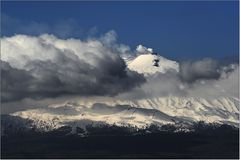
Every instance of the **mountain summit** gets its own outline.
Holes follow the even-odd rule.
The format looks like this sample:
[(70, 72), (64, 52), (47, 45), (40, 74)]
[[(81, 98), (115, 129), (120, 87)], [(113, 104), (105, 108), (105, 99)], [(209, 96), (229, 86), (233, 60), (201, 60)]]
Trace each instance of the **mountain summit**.
[(164, 73), (170, 70), (177, 71), (178, 73), (179, 69), (179, 64), (175, 61), (170, 60), (165, 58), (161, 56), (156, 53), (148, 53), (146, 54), (141, 54), (134, 59), (127, 62), (128, 66), (129, 69), (145, 75), (149, 75), (157, 73), (157, 72)]

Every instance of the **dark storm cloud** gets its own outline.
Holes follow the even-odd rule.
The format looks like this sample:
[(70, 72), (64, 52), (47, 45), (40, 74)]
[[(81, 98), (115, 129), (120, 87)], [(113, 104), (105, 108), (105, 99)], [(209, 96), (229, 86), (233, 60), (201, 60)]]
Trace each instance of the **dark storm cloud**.
[(180, 69), (179, 74), (181, 79), (186, 82), (189, 83), (191, 83), (197, 80), (202, 79), (217, 79), (220, 77), (219, 66), (217, 62), (217, 61), (214, 60), (209, 58), (207, 58), (197, 61), (191, 61), (180, 63)]
[(63, 55), (56, 57), (57, 62), (34, 60), (36, 61), (31, 61), (26, 65), (29, 69), (28, 71), (17, 69), (12, 67), (6, 62), (2, 61), (2, 65), (1, 69), (2, 73), (2, 101), (10, 101), (19, 100), (25, 98), (30, 98), (39, 99), (49, 97), (56, 97), (62, 95), (71, 95), (75, 94), (80, 95), (108, 95), (112, 96), (117, 94), (131, 89), (139, 85), (145, 81), (143, 77), (135, 72), (127, 70), (124, 62), (120, 58), (114, 62), (103, 61), (99, 60), (99, 67), (93, 67), (78, 59), (72, 59)]
[[(68, 95), (79, 95), (86, 96), (93, 95), (112, 96), (129, 90), (140, 85), (145, 82), (145, 78), (136, 72), (128, 70), (123, 59), (117, 54), (105, 47), (98, 41), (83, 42), (75, 40), (71, 43), (68, 44), (68, 40), (58, 40), (61, 42), (69, 48), (69, 49), (59, 49), (55, 43), (56, 38), (50, 44), (37, 37), (18, 36), (3, 41), (3, 49), (4, 53), (1, 70), (2, 72), (2, 95), (1, 97), (3, 102), (20, 100), (26, 98), (40, 99)], [(87, 51), (83, 53), (80, 53), (83, 49), (88, 50), (88, 48), (94, 48), (95, 52)], [(18, 48), (13, 49), (13, 47), (11, 47), (17, 43), (19, 43)], [(70, 49), (78, 47), (82, 45), (79, 51), (77, 49), (74, 51)], [(46, 36), (47, 41), (52, 41), (51, 37)], [(42, 53), (44, 57), (37, 57)], [(23, 47), (23, 53), (21, 51)]]
[(29, 86), (27, 85), (31, 84), (33, 77), (30, 75), (24, 70), (13, 68), (7, 62), (1, 61), (1, 99), (3, 102), (6, 101), (17, 100), (22, 98), (27, 94), (26, 91)]

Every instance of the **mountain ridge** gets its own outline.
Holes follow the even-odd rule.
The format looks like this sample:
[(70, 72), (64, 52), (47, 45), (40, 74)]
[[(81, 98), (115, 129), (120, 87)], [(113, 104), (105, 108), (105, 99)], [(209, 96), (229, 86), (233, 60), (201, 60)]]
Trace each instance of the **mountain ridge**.
[[(31, 125), (42, 131), (49, 131), (60, 128), (64, 126), (69, 126), (73, 128), (79, 127), (84, 129), (88, 125), (96, 125), (105, 124), (121, 126), (130, 126), (140, 128), (144, 128), (152, 124), (158, 125), (160, 126), (168, 124), (174, 125), (179, 127), (190, 128), (191, 125), (199, 121), (203, 121), (207, 123), (215, 123), (232, 125), (238, 128), (239, 106), (238, 107), (239, 102), (233, 102), (231, 98), (220, 98), (217, 100), (208, 100), (201, 98), (184, 98), (174, 97), (164, 98), (149, 99), (145, 99), (133, 101), (119, 101), (104, 103), (96, 102), (90, 105), (85, 102), (73, 103), (69, 102), (62, 104), (42, 108), (32, 109), (24, 111), (21, 111), (10, 114), (11, 116), (18, 117), (25, 119), (27, 125), (31, 121)], [(20, 125), (24, 125), (26, 123), (19, 123)]]

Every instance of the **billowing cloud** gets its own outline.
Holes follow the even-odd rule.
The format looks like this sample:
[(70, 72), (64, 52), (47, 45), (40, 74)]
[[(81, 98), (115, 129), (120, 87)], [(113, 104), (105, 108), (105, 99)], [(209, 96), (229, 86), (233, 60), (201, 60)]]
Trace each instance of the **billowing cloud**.
[(151, 48), (147, 48), (144, 46), (140, 44), (140, 45), (137, 46), (136, 50), (138, 54), (144, 54), (153, 53), (153, 49)]
[(70, 39), (64, 40), (48, 34), (35, 37), (35, 36), (18, 35), (11, 37), (6, 37), (1, 39), (2, 61), (3, 82), (2, 93), (2, 101), (19, 100), (23, 98), (34, 98), (38, 99), (48, 97), (54, 97), (62, 95), (115, 95), (122, 92), (127, 91), (143, 83), (145, 80), (143, 76), (133, 71), (128, 70), (124, 61), (120, 56), (118, 46), (110, 48), (106, 45), (114, 42), (113, 36), (108, 33), (101, 39), (95, 39), (84, 41), (76, 39)]
[(157, 73), (152, 75), (144, 76), (128, 69), (123, 59), (123, 57), (130, 61), (140, 54), (149, 54), (153, 53), (153, 49), (139, 45), (135, 51), (131, 51), (130, 47), (126, 45), (117, 43), (117, 35), (115, 31), (111, 31), (99, 38), (90, 38), (84, 41), (72, 38), (68, 39), (61, 39), (53, 35), (45, 34), (39, 36), (17, 35), (10, 37), (5, 37), (1, 38), (1, 94), (2, 102), (7, 102), (2, 105), (5, 112), (18, 110), (20, 105), (24, 108), (40, 107), (55, 103), (66, 101), (73, 99), (85, 98), (87, 99), (99, 97), (130, 100), (146, 98), (175, 96), (212, 98), (221, 97), (239, 97), (238, 93), (239, 69), (238, 64), (234, 65), (223, 65), (212, 59), (208, 58), (196, 61), (179, 62), (179, 71), (170, 70), (165, 73)]
[(197, 61), (192, 61), (184, 62), (180, 64), (180, 76), (182, 80), (188, 82), (192, 82), (196, 80), (203, 79), (216, 79), (220, 77), (219, 67), (218, 63), (214, 60), (209, 58), (205, 58), (205, 59)]
[(188, 89), (188, 95), (190, 95), (200, 97), (214, 98), (219, 97), (232, 97), (239, 98), (239, 89), (238, 91), (239, 85), (239, 65), (237, 64), (233, 64), (235, 65), (231, 65), (223, 67), (220, 70), (220, 77), (217, 79), (213, 79), (201, 80), (196, 82), (192, 84), (190, 89)]

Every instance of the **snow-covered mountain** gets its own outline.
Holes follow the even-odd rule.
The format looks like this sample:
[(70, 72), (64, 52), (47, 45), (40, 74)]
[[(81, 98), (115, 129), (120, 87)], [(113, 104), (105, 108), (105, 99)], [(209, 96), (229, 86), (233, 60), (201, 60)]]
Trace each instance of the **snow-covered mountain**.
[(153, 124), (159, 125), (170, 124), (187, 128), (194, 122), (203, 121), (210, 123), (223, 123), (231, 125), (238, 126), (239, 120), (239, 101), (232, 98), (222, 98), (211, 100), (200, 98), (160, 97), (162, 98), (142, 99), (133, 101), (115, 100), (107, 100), (102, 99), (98, 101), (80, 101), (77, 103), (68, 103), (50, 106), (43, 108), (22, 111), (11, 114), (14, 117), (20, 117), (26, 121), (23, 123), (17, 123), (18, 127), (24, 123), (28, 126), (36, 128), (41, 131), (48, 131), (65, 126), (71, 126), (73, 133), (77, 126), (84, 129), (86, 125), (113, 124), (120, 126), (131, 126), (141, 128), (143, 128)]
[(157, 54), (151, 53), (147, 53), (149, 54), (142, 54), (138, 56), (134, 59), (126, 60), (127, 65), (128, 63), (128, 68), (131, 70), (133, 70), (139, 73), (143, 73), (144, 75), (153, 74), (159, 72), (164, 73), (169, 70), (179, 71), (179, 64), (175, 61), (170, 60), (163, 57)]

